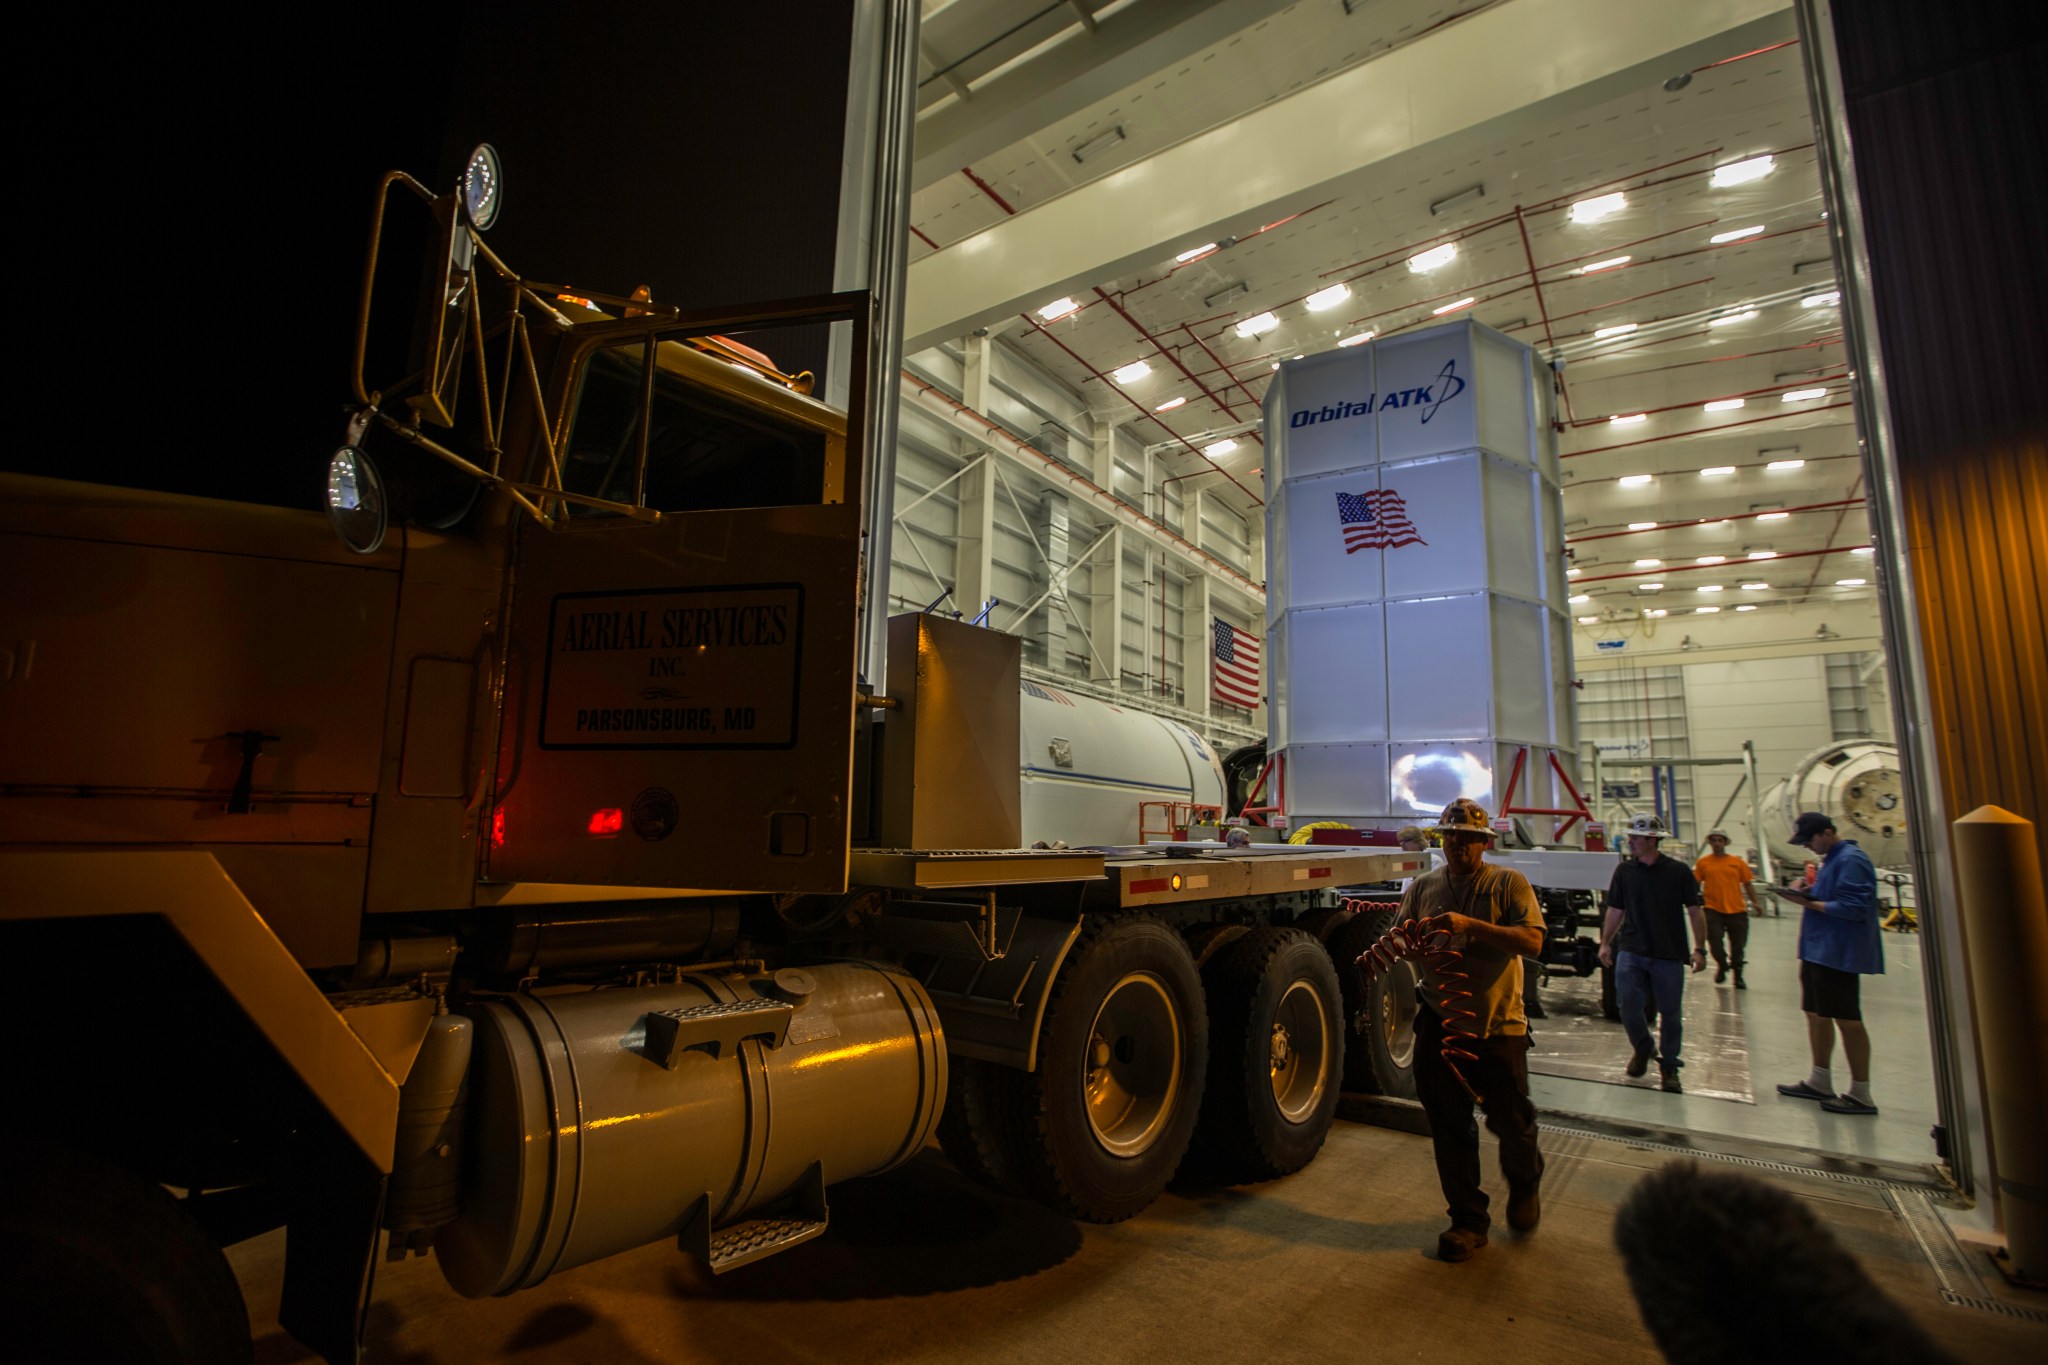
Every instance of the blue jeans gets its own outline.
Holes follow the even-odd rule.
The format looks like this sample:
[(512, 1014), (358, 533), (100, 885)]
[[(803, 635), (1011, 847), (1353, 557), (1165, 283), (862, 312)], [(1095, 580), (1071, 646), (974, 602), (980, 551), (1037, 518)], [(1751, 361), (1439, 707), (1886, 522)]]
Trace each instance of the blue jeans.
[(1652, 1040), (1645, 1018), (1646, 1008), (1653, 998), (1659, 1016), (1661, 1049), (1658, 1058), (1661, 1070), (1674, 1071), (1682, 1065), (1680, 1058), (1682, 1039), (1682, 995), (1688, 963), (1654, 959), (1626, 951), (1616, 952), (1616, 984), (1619, 1007), (1627, 1033), (1638, 1054), (1653, 1053)]

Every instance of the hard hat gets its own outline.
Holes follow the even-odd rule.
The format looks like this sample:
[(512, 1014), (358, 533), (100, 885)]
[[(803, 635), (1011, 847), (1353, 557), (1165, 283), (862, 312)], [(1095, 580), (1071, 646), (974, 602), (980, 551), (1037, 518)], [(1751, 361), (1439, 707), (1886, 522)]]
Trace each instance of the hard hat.
[(1638, 814), (1631, 819), (1626, 832), (1631, 837), (1639, 836), (1661, 839), (1670, 837), (1670, 832), (1661, 817), (1653, 814)]
[(1709, 832), (1706, 837), (1709, 841), (1717, 838), (1727, 840), (1731, 837), (1723, 830), (1716, 829)]
[(1486, 811), (1479, 803), (1468, 798), (1459, 798), (1444, 808), (1435, 829), (1445, 833), (1458, 832), (1483, 834), (1490, 839), (1496, 835)]

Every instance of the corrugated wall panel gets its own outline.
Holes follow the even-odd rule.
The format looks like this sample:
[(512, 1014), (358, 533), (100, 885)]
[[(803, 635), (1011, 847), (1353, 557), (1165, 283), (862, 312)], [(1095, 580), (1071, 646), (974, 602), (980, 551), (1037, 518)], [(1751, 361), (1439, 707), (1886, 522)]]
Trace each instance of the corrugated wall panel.
[(2048, 163), (2041, 81), (2048, 45), (2014, 43), (2015, 9), (1983, 3), (1929, 5), (1874, 0), (1836, 8), (1836, 31), (1886, 379), (1908, 560), (1919, 590), (1919, 619), (1945, 806), (1951, 819), (1990, 801), (2033, 819), (2048, 863), (2048, 441), (2048, 253), (2041, 248), (2048, 207), (2041, 168)]

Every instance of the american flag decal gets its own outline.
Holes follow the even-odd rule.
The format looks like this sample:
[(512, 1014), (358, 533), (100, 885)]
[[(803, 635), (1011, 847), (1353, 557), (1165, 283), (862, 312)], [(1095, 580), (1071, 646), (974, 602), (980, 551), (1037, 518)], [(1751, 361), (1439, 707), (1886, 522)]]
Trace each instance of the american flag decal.
[(1043, 687), (1030, 681), (1026, 680), (1021, 682), (1021, 690), (1027, 694), (1037, 698), (1073, 708), (1074, 704), (1067, 696), (1053, 689)]
[(1338, 492), (1336, 498), (1347, 554), (1364, 549), (1392, 549), (1414, 544), (1428, 544), (1417, 531), (1407, 513), (1403, 499), (1393, 489), (1380, 489), (1358, 494)]
[(1212, 695), (1218, 700), (1250, 710), (1259, 705), (1261, 642), (1259, 638), (1212, 617)]

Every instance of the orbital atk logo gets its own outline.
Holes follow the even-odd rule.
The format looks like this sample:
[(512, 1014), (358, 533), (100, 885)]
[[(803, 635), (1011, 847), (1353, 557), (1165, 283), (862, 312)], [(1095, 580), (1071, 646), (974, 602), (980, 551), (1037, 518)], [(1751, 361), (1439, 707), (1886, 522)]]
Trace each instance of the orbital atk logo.
[(1456, 360), (1451, 358), (1428, 386), (1390, 391), (1384, 394), (1368, 394), (1364, 399), (1323, 405), (1319, 408), (1297, 410), (1290, 415), (1290, 429), (1400, 408), (1420, 407), (1421, 411), (1420, 423), (1427, 424), (1444, 404), (1462, 393), (1467, 386), (1464, 378), (1456, 373)]

